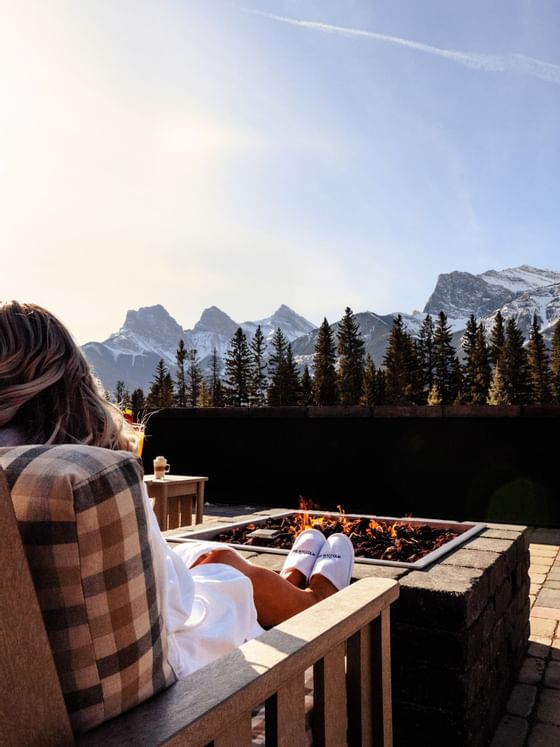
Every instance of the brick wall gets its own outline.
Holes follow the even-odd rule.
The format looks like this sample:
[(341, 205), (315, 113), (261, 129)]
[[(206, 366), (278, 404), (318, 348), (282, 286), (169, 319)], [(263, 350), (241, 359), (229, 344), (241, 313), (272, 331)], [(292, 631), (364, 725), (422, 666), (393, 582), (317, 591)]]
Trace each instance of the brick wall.
[(392, 609), (393, 694), (395, 745), (474, 747), (485, 745), (497, 726), (526, 651), (529, 632), (529, 558), (527, 532), (522, 527), (492, 527), (427, 571), (412, 571), (401, 576), (401, 597)]

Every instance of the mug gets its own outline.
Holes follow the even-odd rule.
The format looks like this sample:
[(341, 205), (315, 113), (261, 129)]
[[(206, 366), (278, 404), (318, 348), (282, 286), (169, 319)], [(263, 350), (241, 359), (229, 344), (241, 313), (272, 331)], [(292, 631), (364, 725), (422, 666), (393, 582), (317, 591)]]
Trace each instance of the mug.
[(155, 479), (164, 479), (166, 474), (170, 469), (170, 465), (167, 461), (165, 457), (161, 456), (157, 456), (153, 461), (154, 471), (154, 475)]

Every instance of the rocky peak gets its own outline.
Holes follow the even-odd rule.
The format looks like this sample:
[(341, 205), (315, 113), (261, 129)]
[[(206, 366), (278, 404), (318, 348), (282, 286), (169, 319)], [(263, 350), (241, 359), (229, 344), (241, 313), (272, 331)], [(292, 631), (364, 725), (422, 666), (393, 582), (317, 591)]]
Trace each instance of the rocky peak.
[(147, 307), (142, 307), (137, 310), (129, 310), (126, 315), (125, 322), (118, 332), (110, 336), (104, 343), (107, 347), (116, 353), (125, 353), (141, 354), (147, 352), (153, 352), (168, 360), (171, 356), (171, 351), (175, 351), (179, 342), (184, 336), (183, 329), (161, 304)]
[(513, 299), (517, 293), (500, 285), (487, 283), (482, 277), (465, 272), (455, 271), (453, 272), (439, 275), (435, 288), (424, 308), (423, 313), (435, 316), (442, 310), (450, 320), (457, 319), (466, 319), (473, 313), (477, 318), (488, 315)]
[(193, 328), (193, 332), (209, 332), (223, 334), (230, 337), (234, 334), (239, 325), (224, 312), (215, 306), (211, 306), (203, 311), (200, 319)]
[(299, 315), (293, 310), (283, 303), (272, 315), (268, 320), (264, 320), (277, 327), (291, 327), (297, 330), (300, 334), (305, 334), (312, 331), (316, 326), (303, 317)]

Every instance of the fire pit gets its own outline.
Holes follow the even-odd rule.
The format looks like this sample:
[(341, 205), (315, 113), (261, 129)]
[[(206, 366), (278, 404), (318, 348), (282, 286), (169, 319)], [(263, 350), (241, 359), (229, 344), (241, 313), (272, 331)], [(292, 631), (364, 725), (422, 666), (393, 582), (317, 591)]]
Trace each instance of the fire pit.
[[(357, 546), (353, 577), (382, 576), (398, 579), (401, 587), (400, 597), (391, 609), (394, 744), (398, 747), (410, 745), (432, 747), (483, 747), (496, 728), (527, 648), (529, 617), (528, 537), (525, 527), (436, 521), (419, 519), (328, 514), (314, 510), (306, 514), (309, 521), (324, 519), (321, 528), (326, 534), (357, 522), (354, 532), (374, 521), (383, 526), (382, 555), (402, 537), (403, 525), (412, 526), (412, 536), (425, 534), (427, 525), (441, 544), (415, 560), (362, 557)], [(236, 547), (252, 562), (279, 570), (287, 550), (271, 546), (284, 531), (281, 526), (299, 512), (271, 510), (255, 514), (236, 524), (220, 523), (211, 529), (174, 532), (170, 542), (182, 542), (200, 539), (224, 540)], [(252, 533), (251, 544), (237, 544), (243, 535)], [(291, 545), (294, 535), (288, 531), (287, 546)]]
[(197, 531), (189, 534), (189, 538), (212, 539), (242, 550), (259, 549), (272, 553), (287, 554), (296, 536), (305, 529), (311, 527), (319, 528), (327, 537), (334, 532), (342, 532), (349, 536), (354, 546), (356, 562), (419, 569), (426, 567), (482, 531), (486, 525), (434, 520), (388, 517), (348, 514), (341, 510), (338, 514), (314, 510), (313, 512), (303, 511), (290, 511), (257, 521), (249, 520), (224, 526), (220, 529)]

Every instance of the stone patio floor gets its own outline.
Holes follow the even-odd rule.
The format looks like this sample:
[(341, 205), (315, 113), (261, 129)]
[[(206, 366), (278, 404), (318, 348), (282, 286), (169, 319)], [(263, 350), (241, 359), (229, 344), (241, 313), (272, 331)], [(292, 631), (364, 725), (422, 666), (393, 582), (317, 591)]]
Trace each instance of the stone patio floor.
[(530, 618), (531, 632), (528, 653), (519, 675), (517, 684), (513, 688), (506, 709), (492, 741), (491, 747), (560, 747), (560, 529), (530, 528), (530, 545), (531, 611)]
[[(489, 747), (560, 747), (560, 529), (531, 527), (529, 531), (530, 553), (530, 592), (531, 610), (530, 619), (531, 631), (527, 655), (520, 671), (517, 682), (513, 688), (503, 716)], [(204, 525), (241, 521), (257, 512), (277, 513), (262, 507), (205, 504)], [(171, 542), (174, 534), (201, 528), (201, 524), (164, 533)]]

